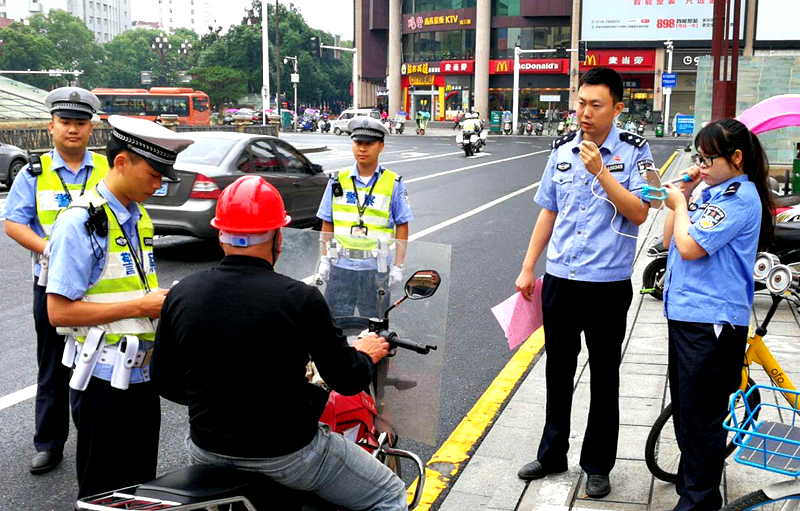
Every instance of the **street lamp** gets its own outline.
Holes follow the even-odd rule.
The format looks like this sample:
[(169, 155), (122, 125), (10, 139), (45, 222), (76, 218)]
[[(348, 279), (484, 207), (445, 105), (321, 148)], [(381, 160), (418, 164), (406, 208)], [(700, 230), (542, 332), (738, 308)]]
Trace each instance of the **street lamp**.
[(290, 60), (293, 62), (293, 68), (294, 72), (291, 76), (291, 81), (294, 87), (294, 106), (295, 116), (299, 115), (298, 114), (297, 95), (297, 85), (299, 81), (299, 76), (297, 67), (298, 65), (298, 60), (296, 56), (293, 57), (287, 56), (283, 58), (283, 62), (286, 66)]
[(181, 44), (179, 51), (178, 49), (178, 54), (187, 55), (189, 54), (193, 47), (191, 43), (189, 43), (188, 39), (184, 39), (186, 40)]
[[(665, 96), (665, 104), (664, 106), (665, 120), (664, 124), (666, 133), (671, 133), (669, 120), (670, 110), (670, 104), (672, 88), (665, 88), (662, 83), (663, 92)], [(670, 75), (672, 72), (673, 54), (674, 46), (672, 41), (668, 40), (663, 43), (665, 45), (665, 49), (668, 55), (668, 60), (667, 71)]]
[[(162, 32), (155, 38), (155, 42), (151, 46), (152, 50), (158, 53), (160, 57), (163, 72), (166, 73), (166, 63), (165, 56), (166, 52), (172, 49), (172, 46), (167, 37)], [(166, 77), (162, 75), (159, 81), (159, 85), (164, 86), (166, 85)]]

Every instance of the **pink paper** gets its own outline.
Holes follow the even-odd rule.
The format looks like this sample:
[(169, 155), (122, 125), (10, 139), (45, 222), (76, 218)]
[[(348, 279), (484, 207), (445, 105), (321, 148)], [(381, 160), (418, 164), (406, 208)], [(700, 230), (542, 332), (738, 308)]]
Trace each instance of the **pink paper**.
[(542, 277), (536, 280), (535, 290), (528, 301), (518, 292), (491, 309), (498, 322), (502, 328), (508, 341), (510, 350), (514, 349), (520, 345), (542, 326), (543, 320), (541, 297), (542, 283)]

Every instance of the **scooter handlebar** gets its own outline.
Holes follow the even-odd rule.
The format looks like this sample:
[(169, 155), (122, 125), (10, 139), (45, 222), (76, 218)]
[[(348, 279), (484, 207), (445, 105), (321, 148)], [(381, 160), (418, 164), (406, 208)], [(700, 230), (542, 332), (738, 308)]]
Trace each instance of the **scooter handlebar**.
[(423, 355), (427, 354), (432, 350), (436, 350), (438, 346), (432, 345), (428, 345), (411, 340), (399, 338), (396, 333), (383, 330), (385, 331), (378, 332), (379, 337), (384, 337), (389, 343), (392, 349), (397, 347), (407, 349)]

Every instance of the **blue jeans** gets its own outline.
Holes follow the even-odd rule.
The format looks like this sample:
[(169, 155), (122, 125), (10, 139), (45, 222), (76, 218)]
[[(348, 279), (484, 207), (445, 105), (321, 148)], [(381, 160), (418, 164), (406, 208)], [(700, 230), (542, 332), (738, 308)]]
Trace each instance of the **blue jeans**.
[(187, 436), (186, 445), (191, 464), (207, 464), (230, 467), (263, 473), (281, 485), (298, 490), (312, 492), (327, 501), (337, 505), (356, 510), (391, 511), (406, 511), (408, 507), (404, 483), (389, 469), (356, 444), (347, 440), (339, 433), (332, 433), (328, 425), (319, 422), (317, 435), (310, 443), (298, 451), (288, 455), (270, 458), (240, 458), (211, 453), (200, 448)]

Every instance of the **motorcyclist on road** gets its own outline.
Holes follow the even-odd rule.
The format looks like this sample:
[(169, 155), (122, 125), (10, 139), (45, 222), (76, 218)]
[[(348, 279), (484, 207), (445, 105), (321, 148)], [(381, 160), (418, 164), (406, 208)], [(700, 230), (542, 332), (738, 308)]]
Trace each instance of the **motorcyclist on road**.
[[(218, 267), (185, 278), (171, 289), (164, 304), (151, 366), (153, 378), (162, 397), (188, 406), (190, 430), (186, 443), (191, 463), (228, 466), (262, 473), (284, 486), (313, 493), (334, 504), (351, 509), (407, 510), (405, 485), (391, 470), (360, 447), (318, 420), (327, 400), (327, 392), (305, 380), (306, 367), (310, 354), (327, 385), (345, 395), (354, 395), (368, 387), (376, 363), (388, 355), (389, 343), (373, 333), (359, 338), (351, 347), (332, 319), (332, 314), (319, 290), (274, 271), (283, 240), (281, 230), (291, 222), (279, 192), (260, 176), (243, 176), (225, 189), (220, 196), (212, 225), (220, 230), (219, 241), (226, 255)], [(281, 421), (265, 415), (264, 402), (281, 415)], [(268, 402), (253, 398), (268, 395)]]

